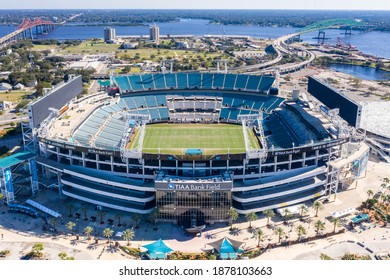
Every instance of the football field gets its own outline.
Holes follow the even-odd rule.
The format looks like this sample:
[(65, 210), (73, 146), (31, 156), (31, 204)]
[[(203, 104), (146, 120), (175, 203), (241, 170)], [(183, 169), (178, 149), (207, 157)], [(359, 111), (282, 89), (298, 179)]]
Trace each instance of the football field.
[[(143, 145), (143, 153), (150, 153), (179, 154), (185, 154), (186, 149), (202, 149), (202, 154), (206, 155), (224, 153), (245, 153), (245, 142), (241, 125), (223, 124), (154, 124), (146, 126), (145, 135)], [(258, 142), (252, 132), (249, 131), (251, 145), (259, 147)]]

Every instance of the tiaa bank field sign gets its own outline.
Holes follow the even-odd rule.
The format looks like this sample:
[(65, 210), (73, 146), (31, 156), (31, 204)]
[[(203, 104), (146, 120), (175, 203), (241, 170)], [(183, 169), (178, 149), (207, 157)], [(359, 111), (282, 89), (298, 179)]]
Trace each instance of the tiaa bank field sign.
[(210, 191), (227, 190), (231, 190), (233, 185), (232, 182), (188, 182), (182, 181), (180, 182), (155, 182), (155, 189), (158, 190), (184, 191)]

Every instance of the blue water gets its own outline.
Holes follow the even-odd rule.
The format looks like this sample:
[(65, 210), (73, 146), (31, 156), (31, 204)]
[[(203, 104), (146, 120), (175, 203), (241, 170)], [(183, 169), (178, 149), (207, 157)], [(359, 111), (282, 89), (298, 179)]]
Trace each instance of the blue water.
[(330, 67), (331, 69), (347, 74), (354, 76), (361, 79), (370, 80), (383, 80), (387, 78), (388, 80), (388, 74), (390, 73), (382, 70), (378, 70), (374, 68), (362, 66), (343, 64), (332, 64)]
[[(244, 35), (259, 38), (276, 38), (288, 34), (294, 33), (297, 29), (290, 27), (270, 27), (227, 25), (209, 24), (207, 20), (183, 19), (176, 22), (159, 23), (160, 30), (160, 34), (175, 34), (180, 35), (189, 34), (199, 36), (209, 34)], [(356, 31), (353, 36), (345, 36), (338, 30), (326, 30), (326, 37), (332, 38), (325, 43), (336, 45), (338, 36), (346, 43), (350, 43), (364, 53), (375, 55), (381, 57), (390, 58), (390, 44), (386, 43), (390, 41), (390, 33), (384, 32), (371, 32), (361, 33)], [(79, 39), (84, 40), (94, 38), (102, 38), (103, 34), (104, 26), (60, 26), (46, 35), (38, 36), (42, 39)], [(116, 30), (116, 34), (120, 36), (125, 35), (145, 35), (149, 34), (149, 26), (113, 26)], [(311, 39), (317, 36), (316, 32), (302, 35), (303, 40), (310, 43), (316, 43), (317, 40)], [(10, 26), (0, 26), (0, 37), (5, 35), (16, 29)]]

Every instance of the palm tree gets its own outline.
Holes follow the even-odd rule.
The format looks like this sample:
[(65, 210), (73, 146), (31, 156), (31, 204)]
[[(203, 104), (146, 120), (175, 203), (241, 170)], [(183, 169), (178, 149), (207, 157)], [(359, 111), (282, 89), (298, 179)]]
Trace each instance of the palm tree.
[(334, 227), (333, 232), (336, 232), (336, 227), (338, 227), (342, 224), (341, 223), (339, 218), (333, 218), (333, 216), (330, 220)]
[(375, 193), (370, 189), (368, 190), (367, 191), (368, 199), (370, 199), (370, 197)]
[(118, 212), (115, 216), (116, 219), (118, 219), (118, 227), (121, 227), (121, 219), (123, 216), (123, 214), (119, 212), (119, 214)]
[(300, 241), (301, 240), (301, 236), (307, 234), (307, 230), (306, 229), (303, 225), (299, 225), (296, 229), (296, 231), (298, 235), (298, 241)]
[(154, 226), (156, 224), (156, 222), (159, 212), (157, 208), (156, 208), (150, 213), (149, 213), (148, 217), (149, 221), (153, 223)]
[(87, 237), (88, 240), (92, 239), (91, 238), (91, 233), (93, 232), (93, 228), (90, 226), (88, 226), (84, 228), (84, 233)]
[(308, 209), (306, 205), (302, 204), (298, 207), (298, 208), (300, 212), (300, 217), (303, 218), (305, 212), (306, 214), (308, 211)]
[(127, 240), (127, 246), (131, 245), (130, 244), (130, 242), (135, 236), (135, 234), (133, 230), (131, 229), (127, 229), (122, 233), (122, 237), (126, 242)]
[(98, 214), (100, 217), (100, 224), (104, 224), (103, 218), (106, 216), (106, 212), (101, 209), (102, 210), (98, 210)]
[(110, 239), (112, 236), (114, 232), (111, 228), (105, 228), (103, 231), (103, 236), (107, 238), (108, 242), (109, 243), (110, 243)]
[(262, 241), (264, 236), (264, 232), (259, 228), (255, 230), (253, 234), (253, 236), (257, 241), (258, 239), (258, 242), (257, 247), (261, 246), (260, 245), (261, 240)]
[(318, 200), (314, 202), (312, 206), (312, 207), (316, 212), (315, 217), (319, 216), (318, 215), (318, 213), (319, 211), (324, 209), (324, 208), (323, 204), (319, 201)]
[(58, 223), (58, 222), (57, 218), (52, 218), (54, 217), (50, 218), (49, 223), (51, 227), (55, 230), (56, 230), (56, 226)]
[(34, 244), (32, 248), (32, 252), (35, 257), (42, 257), (43, 253), (42, 252), (44, 249), (44, 245), (41, 243), (37, 243), (35, 244)]
[(88, 209), (88, 205), (85, 203), (83, 203), (80, 209), (83, 213), (84, 215), (84, 220), (87, 221), (88, 219), (87, 215)]
[(72, 212), (73, 212), (74, 207), (72, 203), (68, 203), (66, 206), (69, 211), (69, 213), (68, 217), (72, 217), (73, 216)]
[(316, 235), (319, 235), (319, 232), (325, 229), (325, 223), (320, 220), (317, 220), (314, 224), (315, 232), (316, 230)]
[(383, 194), (380, 196), (382, 202), (380, 203), (384, 204), (387, 198), (387, 195)]
[(245, 216), (247, 220), (249, 223), (249, 228), (253, 227), (251, 226), (251, 222), (252, 222), (258, 219), (258, 217), (255, 212), (250, 212), (245, 215)]
[(284, 230), (282, 229), (284, 228), (279, 227), (275, 229), (275, 234), (278, 235), (279, 240), (278, 243), (282, 242), (281, 241), (282, 236), (286, 235), (285, 234)]
[(274, 211), (270, 209), (268, 209), (263, 212), (263, 213), (267, 218), (267, 226), (269, 226), (270, 219), (274, 217), (275, 215)]
[(288, 220), (291, 219), (292, 215), (291, 211), (287, 208), (286, 207), (283, 211), (284, 219), (284, 221), (287, 225)]
[(229, 210), (228, 214), (231, 222), (231, 226), (230, 228), (231, 230), (233, 226), (233, 222), (238, 219), (239, 215), (236, 209), (232, 207), (230, 207)]
[(66, 227), (69, 231), (72, 236), (73, 233), (73, 229), (76, 225), (74, 222), (70, 221), (66, 224)]
[(140, 221), (141, 223), (142, 216), (140, 214), (136, 213), (137, 214), (132, 215), (132, 220), (134, 221), (136, 229), (137, 228), (138, 228)]
[(387, 184), (390, 184), (390, 179), (386, 177), (384, 179), (383, 177), (383, 182)]

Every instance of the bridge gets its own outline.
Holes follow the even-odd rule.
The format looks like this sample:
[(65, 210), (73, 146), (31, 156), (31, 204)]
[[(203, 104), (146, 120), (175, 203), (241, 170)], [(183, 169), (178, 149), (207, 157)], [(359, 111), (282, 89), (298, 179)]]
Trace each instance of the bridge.
[(46, 34), (52, 30), (57, 26), (65, 24), (67, 21), (72, 20), (83, 14), (81, 13), (77, 14), (71, 16), (67, 19), (62, 22), (58, 23), (48, 20), (43, 19), (39, 17), (32, 20), (28, 18), (23, 19), (22, 23), (18, 26), (16, 30), (8, 34), (0, 39), (0, 48), (1, 48), (19, 40), (33, 39), (33, 32), (35, 28), (35, 34)]
[(16, 30), (8, 34), (0, 39), (0, 46), (2, 47), (10, 44), (13, 42), (26, 39), (28, 38), (33, 39), (33, 31), (35, 28), (36, 34), (43, 34), (47, 33), (52, 30), (61, 23), (55, 23), (51, 21), (39, 18), (35, 18), (33, 21), (28, 18), (24, 18), (22, 23), (18, 26)]
[(281, 61), (284, 55), (294, 55), (295, 52), (302, 52), (306, 54), (307, 59), (301, 62), (291, 65), (285, 66), (281, 65), (279, 68), (279, 73), (283, 74), (297, 71), (304, 68), (310, 64), (316, 57), (314, 53), (304, 48), (298, 47), (291, 47), (285, 42), (293, 38), (309, 32), (318, 31), (325, 29), (334, 28), (346, 28), (350, 29), (354, 27), (362, 27), (367, 26), (363, 21), (341, 18), (342, 19), (338, 19), (326, 20), (314, 23), (298, 30), (294, 33), (283, 36), (276, 39), (272, 42), (272, 46), (276, 53), (276, 57), (269, 61), (259, 64), (234, 68), (231, 70), (242, 72), (242, 71), (246, 72), (255, 70), (256, 72), (261, 74), (268, 73), (272, 72), (269, 67), (273, 66)]

